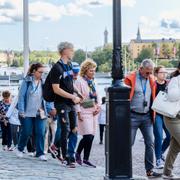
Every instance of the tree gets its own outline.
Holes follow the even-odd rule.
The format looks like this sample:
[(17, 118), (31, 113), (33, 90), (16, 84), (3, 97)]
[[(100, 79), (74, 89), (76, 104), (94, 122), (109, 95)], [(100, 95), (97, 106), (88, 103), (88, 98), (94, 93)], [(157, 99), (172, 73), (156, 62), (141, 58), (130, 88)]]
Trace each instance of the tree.
[(135, 60), (136, 62), (141, 63), (144, 59), (149, 58), (153, 59), (153, 49), (151, 48), (146, 48), (144, 49), (143, 49), (139, 55)]
[(84, 52), (82, 49), (79, 49), (75, 51), (74, 58), (73, 58), (75, 62), (76, 62), (80, 64), (85, 60), (86, 56), (85, 50)]
[(168, 44), (163, 43), (162, 46), (162, 53), (164, 57), (165, 58), (169, 59), (171, 56), (171, 51)]

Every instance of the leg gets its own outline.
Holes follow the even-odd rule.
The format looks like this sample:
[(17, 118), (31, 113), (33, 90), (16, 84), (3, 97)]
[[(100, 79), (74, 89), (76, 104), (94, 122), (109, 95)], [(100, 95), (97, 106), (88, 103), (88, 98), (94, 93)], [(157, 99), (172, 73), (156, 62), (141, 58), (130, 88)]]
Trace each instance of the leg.
[(32, 124), (33, 118), (28, 117), (22, 120), (21, 121), (21, 129), (18, 145), (18, 150), (22, 152), (24, 149), (24, 148), (27, 144), (27, 142), (31, 133), (32, 133)]
[(15, 125), (11, 124), (11, 132), (14, 146), (16, 146), (18, 142), (18, 125)]
[(45, 133), (45, 141), (44, 152), (47, 153), (48, 152), (49, 142), (48, 144), (49, 136), (49, 128), (50, 124), (50, 120), (48, 117), (47, 121)]
[(99, 124), (100, 136), (100, 144), (102, 144), (103, 138), (103, 132), (104, 128), (102, 124)]
[(156, 115), (155, 122), (153, 128), (154, 136), (154, 140), (155, 152), (156, 160), (160, 160), (161, 158), (162, 147), (163, 131), (163, 120), (161, 116), (160, 115)]
[(4, 122), (1, 122), (2, 138), (2, 144), (3, 146), (7, 145), (6, 131), (6, 125), (5, 127)]
[(50, 126), (52, 134), (51, 145), (54, 144), (55, 137), (57, 128), (57, 120), (52, 120), (50, 124)]
[(169, 146), (171, 137), (169, 132), (166, 127), (164, 123), (164, 120), (163, 122), (163, 128), (166, 136), (163, 142), (162, 147), (162, 154), (165, 152), (168, 147)]
[(41, 117), (36, 117), (35, 120), (35, 134), (36, 150), (36, 156), (39, 157), (39, 156), (44, 155), (44, 144), (45, 134), (46, 120), (43, 120), (39, 118)]
[(94, 140), (94, 135), (84, 135), (85, 139), (84, 148), (84, 158), (83, 159), (87, 161), (89, 160), (90, 153), (92, 146), (93, 138)]
[(153, 164), (154, 148), (153, 131), (153, 127), (150, 117), (148, 118), (150, 119), (146, 119), (149, 117), (143, 117), (145, 118), (141, 124), (140, 129), (144, 138), (145, 148), (145, 166), (146, 172), (150, 171), (154, 168)]
[(179, 144), (174, 137), (172, 137), (170, 143), (170, 145), (168, 153), (166, 157), (165, 164), (163, 172), (163, 174), (167, 175), (171, 175), (172, 174), (173, 166), (174, 163), (178, 154), (180, 151), (180, 146)]

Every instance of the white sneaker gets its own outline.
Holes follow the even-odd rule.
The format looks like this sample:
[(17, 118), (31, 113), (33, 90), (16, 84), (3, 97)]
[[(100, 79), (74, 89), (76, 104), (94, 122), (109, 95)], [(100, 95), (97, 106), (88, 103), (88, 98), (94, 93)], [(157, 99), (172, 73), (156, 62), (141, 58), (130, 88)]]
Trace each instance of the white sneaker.
[(163, 179), (176, 180), (180, 180), (180, 177), (177, 176), (172, 174), (170, 175), (166, 175), (164, 174), (162, 175)]
[(42, 161), (47, 161), (48, 160), (46, 156), (45, 155), (41, 155), (40, 157), (39, 155), (39, 159)]
[(28, 155), (32, 157), (35, 157), (36, 156), (36, 152), (28, 152)]
[(4, 151), (8, 150), (8, 149), (7, 145), (3, 145), (3, 149)]
[(23, 152), (22, 152), (17, 149), (16, 155), (17, 157), (22, 158), (23, 156)]
[(164, 163), (162, 159), (158, 159), (156, 162), (156, 169), (163, 169), (164, 165)]

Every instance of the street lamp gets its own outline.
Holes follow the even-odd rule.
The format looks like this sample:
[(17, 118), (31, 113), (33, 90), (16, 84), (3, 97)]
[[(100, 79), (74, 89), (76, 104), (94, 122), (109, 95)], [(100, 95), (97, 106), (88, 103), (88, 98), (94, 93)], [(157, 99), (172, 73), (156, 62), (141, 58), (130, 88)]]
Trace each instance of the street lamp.
[(28, 0), (23, 0), (23, 51), (24, 67), (24, 76), (26, 76), (29, 66), (29, 15)]
[(106, 165), (106, 172), (104, 179), (109, 180), (132, 179), (132, 168), (131, 145), (131, 136), (130, 113), (130, 99), (129, 101), (130, 88), (123, 83), (123, 74), (122, 57), (121, 50), (122, 52), (121, 37), (121, 0), (113, 0), (113, 49), (112, 72), (112, 76), (113, 80), (112, 82), (112, 86), (107, 89), (107, 108), (106, 131), (106, 141), (105, 145)]

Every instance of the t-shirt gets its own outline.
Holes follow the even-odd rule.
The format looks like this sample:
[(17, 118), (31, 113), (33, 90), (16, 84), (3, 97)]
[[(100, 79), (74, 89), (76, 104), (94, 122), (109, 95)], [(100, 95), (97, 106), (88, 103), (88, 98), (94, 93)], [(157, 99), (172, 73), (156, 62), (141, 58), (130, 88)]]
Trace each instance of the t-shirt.
[[(73, 94), (74, 90), (73, 85), (73, 77), (72, 66), (69, 64), (64, 64), (60, 59), (52, 68), (51, 73), (50, 80), (52, 84), (59, 84), (59, 87), (65, 91), (71, 94)], [(56, 94), (55, 99), (55, 104), (60, 103), (71, 104), (69, 105), (74, 104), (72, 100), (67, 98), (65, 98)]]
[(166, 82), (162, 84), (160, 84), (156, 81), (157, 88), (156, 92), (156, 96), (159, 92), (160, 91), (165, 91), (166, 87)]

